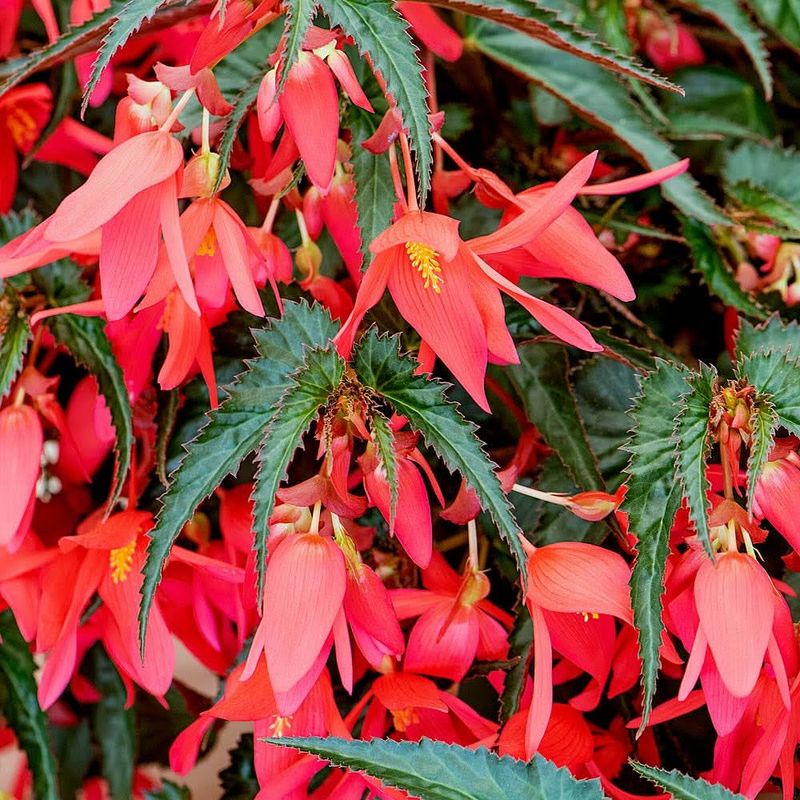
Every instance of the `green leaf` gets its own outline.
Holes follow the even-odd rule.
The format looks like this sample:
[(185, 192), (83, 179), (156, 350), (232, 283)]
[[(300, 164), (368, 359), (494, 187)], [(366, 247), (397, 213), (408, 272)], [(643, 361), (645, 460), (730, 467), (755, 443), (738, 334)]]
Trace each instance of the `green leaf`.
[(260, 85), (264, 75), (269, 69), (268, 63), (264, 63), (256, 67), (240, 85), (240, 90), (232, 103), (233, 108), (225, 118), (225, 124), (218, 147), (219, 160), (217, 173), (214, 188), (215, 192), (219, 190), (227, 172), (233, 149), (239, 129), (243, 123), (251, 107), (256, 101)]
[(750, 449), (747, 464), (747, 482), (748, 486), (747, 503), (748, 512), (752, 512), (755, 495), (756, 484), (774, 442), (774, 435), (777, 424), (777, 415), (772, 404), (768, 399), (757, 396), (750, 417), (751, 436)]
[(759, 230), (768, 227), (778, 225), (785, 226), (787, 230), (784, 238), (800, 238), (800, 208), (773, 194), (763, 187), (754, 185), (748, 181), (742, 181), (737, 183), (725, 185), (726, 196), (734, 202), (740, 210), (737, 219), (748, 228)]
[(229, 765), (219, 773), (219, 780), (223, 793), (220, 800), (251, 800), (259, 791), (258, 782), (253, 762), (253, 753), (254, 749), (253, 736), (250, 732), (241, 735), (235, 748), (229, 750)]
[[(559, 97), (585, 119), (619, 139), (642, 161), (651, 169), (664, 167), (679, 160), (670, 145), (656, 132), (629, 96), (623, 84), (599, 66), (582, 60), (514, 31), (481, 19), (469, 24), (467, 40), (480, 51)], [(727, 220), (689, 174), (683, 174), (663, 184), (660, 191), (685, 214), (712, 224), (729, 224)]]
[(695, 270), (701, 275), (710, 292), (720, 298), (725, 304), (733, 307), (742, 313), (761, 319), (767, 318), (767, 311), (741, 288), (719, 252), (711, 230), (704, 224), (694, 219), (683, 218), (683, 232), (690, 250)]
[(77, 725), (71, 726), (61, 726), (51, 725), (49, 730), (58, 771), (59, 792), (63, 800), (76, 800), (78, 793), (82, 788), (93, 758), (91, 735), (88, 720), (84, 718)]
[(531, 618), (525, 606), (521, 605), (517, 612), (513, 628), (509, 637), (509, 658), (518, 658), (517, 662), (506, 674), (500, 701), (500, 711), (501, 721), (506, 722), (519, 710), (519, 706), (528, 676), (533, 656), (533, 631)]
[(674, 405), (686, 390), (687, 371), (659, 360), (655, 371), (642, 381), (640, 393), (630, 414), (633, 432), (625, 448), (631, 457), (626, 471), (628, 475), (628, 491), (622, 507), (629, 514), (629, 528), (638, 538), (637, 554), (631, 577), (631, 596), (634, 624), (639, 633), (639, 653), (642, 663), (643, 708), (640, 730), (644, 729), (651, 710), (660, 661), (660, 649), (663, 629), (661, 596), (669, 547), (669, 532), (682, 498), (680, 485), (675, 479), (675, 447), (672, 438), (673, 431)]
[(745, 319), (740, 319), (738, 331), (735, 342), (735, 352), (737, 360), (760, 351), (764, 352), (774, 350), (779, 350), (787, 352), (791, 358), (800, 358), (800, 324), (795, 321), (785, 324), (777, 314), (773, 314), (767, 321), (759, 325), (754, 325)]
[(772, 96), (772, 75), (770, 71), (769, 54), (764, 44), (764, 34), (753, 22), (748, 13), (734, 0), (682, 0), (684, 4), (705, 14), (713, 19), (735, 36), (741, 43), (757, 72), (768, 101)]
[(143, 23), (152, 18), (156, 11), (163, 5), (166, 0), (128, 0), (122, 8), (118, 10), (110, 29), (104, 38), (93, 63), (89, 81), (85, 88), (81, 108), (82, 114), (86, 110), (91, 94), (98, 83), (104, 70), (108, 67), (113, 57), (138, 30)]
[(430, 185), (430, 175), (432, 163), (431, 137), (428, 119), (427, 91), (422, 76), (422, 69), (417, 54), (417, 50), (408, 33), (407, 24), (388, 0), (323, 0), (320, 4), (332, 25), (340, 27), (353, 38), (361, 53), (369, 55), (375, 68), (385, 81), (387, 90), (394, 98), (402, 114), (404, 126), (408, 130), (411, 146), (415, 153), (420, 205), (424, 207)]
[(527, 417), (541, 432), (548, 445), (558, 456), (569, 474), (580, 489), (587, 491), (604, 491), (605, 483), (588, 439), (568, 377), (569, 365), (565, 348), (560, 345), (534, 342), (518, 347), (520, 364), (509, 369), (509, 373), (523, 401)]
[(17, 293), (10, 285), (0, 296), (0, 401), (4, 398), (22, 367), (23, 361), (32, 334), (26, 313), (19, 307)]
[(709, 502), (706, 495), (710, 485), (705, 474), (710, 444), (710, 408), (717, 381), (717, 375), (714, 369), (701, 363), (699, 373), (692, 373), (687, 380), (687, 391), (682, 394), (678, 407), (678, 414), (673, 437), (676, 448), (676, 473), (688, 504), (689, 517), (701, 542), (710, 557), (712, 553), (708, 520)]
[(128, 800), (131, 796), (136, 756), (135, 715), (132, 708), (126, 708), (127, 692), (116, 668), (100, 645), (93, 647), (89, 655), (90, 680), (100, 695), (100, 700), (91, 706), (92, 725), (96, 739), (100, 746), (102, 773), (107, 782), (111, 796), (116, 800)]
[(747, 0), (749, 6), (753, 8), (762, 23), (773, 31), (778, 37), (800, 53), (800, 2), (796, 0)]
[(129, 395), (122, 372), (105, 333), (105, 322), (98, 317), (84, 317), (72, 314), (60, 314), (44, 320), (56, 340), (68, 349), (76, 361), (87, 369), (96, 378), (100, 392), (110, 412), (112, 423), (115, 430), (115, 466), (108, 506), (109, 510), (115, 505), (120, 496), (129, 467), (134, 437)]
[(758, 351), (752, 355), (742, 358), (737, 367), (737, 375), (746, 380), (755, 387), (757, 393), (772, 404), (779, 424), (795, 435), (800, 435), (800, 375), (800, 359), (787, 350), (771, 350), (766, 352)]
[(374, 255), (369, 251), (369, 245), (391, 222), (395, 197), (389, 162), (385, 155), (375, 155), (361, 145), (376, 131), (378, 122), (375, 114), (369, 114), (352, 104), (348, 112), (348, 121), (352, 136), (352, 150), (351, 161), (355, 186), (354, 198), (357, 209), (362, 251), (364, 258), (363, 269), (367, 269)]
[(445, 397), (445, 383), (413, 374), (418, 365), (414, 359), (400, 356), (398, 351), (399, 337), (380, 337), (372, 327), (358, 343), (353, 360), (357, 374), (363, 383), (383, 397), (393, 409), (407, 418), (412, 427), (422, 433), (426, 441), (443, 460), (451, 471), (459, 471), (473, 489), (484, 510), (489, 513), (501, 536), (507, 542), (521, 570), (525, 562), (525, 555), (519, 540), (520, 530), (514, 518), (511, 507), (479, 438), (475, 434), (476, 427), (462, 416), (457, 406)]
[(703, 780), (685, 775), (676, 770), (668, 771), (637, 762), (631, 760), (630, 764), (635, 771), (672, 795), (673, 800), (745, 800), (742, 795), (733, 793), (719, 784), (711, 784)]
[(795, 150), (750, 142), (745, 142), (726, 154), (723, 170), (723, 177), (727, 185), (734, 185), (738, 183), (748, 183), (755, 187), (761, 187), (771, 194), (796, 207), (800, 207), (800, 157)]
[(386, 478), (390, 491), (390, 519), (394, 520), (398, 501), (399, 485), (397, 454), (395, 448), (395, 438), (387, 417), (378, 410), (373, 408), (370, 420), (370, 432), (377, 451), (380, 462), (386, 474)]
[(160, 789), (149, 790), (144, 792), (144, 796), (145, 800), (191, 800), (191, 793), (188, 787), (182, 786), (168, 780), (163, 780)]
[(56, 764), (48, 737), (47, 718), (39, 705), (37, 697), (37, 684), (34, 676), (37, 669), (29, 650), (18, 629), (11, 611), (7, 609), (0, 616), (0, 711), (15, 734), (20, 745), (27, 757), (28, 767), (33, 775), (33, 791), (37, 800), (58, 800), (59, 796)]
[(322, 758), (337, 766), (364, 773), (380, 780), (385, 786), (405, 790), (412, 796), (432, 800), (554, 800), (559, 797), (574, 800), (603, 800), (604, 796), (598, 780), (576, 780), (566, 768), (559, 768), (537, 754), (527, 763), (508, 757), (500, 758), (485, 748), (470, 749), (427, 739), (416, 742), (375, 739), (369, 741), (307, 737), (283, 737), (266, 739), (272, 744), (295, 748)]
[(282, 90), (291, 68), (297, 60), (303, 41), (310, 26), (315, 9), (317, 5), (316, 0), (289, 0), (286, 5), (286, 14), (282, 38), (284, 42), (284, 56), (281, 63), (278, 85), (276, 91), (276, 98)]
[(151, 531), (142, 589), (142, 602), (140, 610), (140, 644), (143, 643), (150, 606), (165, 563), (175, 539), (201, 502), (221, 483), (225, 476), (236, 471), (244, 457), (257, 448), (283, 394), (293, 383), (292, 374), (302, 367), (307, 347), (325, 347), (338, 330), (324, 309), (304, 303), (285, 302), (283, 319), (271, 321), (269, 328), (252, 331), (261, 357), (248, 362), (248, 369), (227, 388), (228, 397), (218, 408), (208, 413), (208, 421), (195, 438), (183, 447), (188, 451), (171, 477), (171, 482), (162, 497), (155, 527)]
[(267, 551), (268, 525), (278, 487), (286, 477), (289, 464), (303, 437), (320, 410), (338, 386), (344, 373), (344, 363), (334, 347), (324, 350), (312, 350), (307, 353), (301, 367), (292, 374), (290, 384), (282, 394), (261, 442), (257, 458), (259, 464), (252, 496), (254, 503), (253, 518), (259, 603), (263, 595)]

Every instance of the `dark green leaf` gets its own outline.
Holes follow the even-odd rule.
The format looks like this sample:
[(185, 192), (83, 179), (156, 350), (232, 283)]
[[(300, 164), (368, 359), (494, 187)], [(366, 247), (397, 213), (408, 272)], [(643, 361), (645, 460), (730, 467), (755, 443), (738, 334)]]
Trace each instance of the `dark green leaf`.
[(527, 608), (523, 605), (518, 609), (513, 628), (509, 637), (509, 658), (517, 657), (518, 661), (506, 674), (500, 701), (501, 721), (506, 722), (519, 710), (519, 706), (528, 676), (533, 654), (533, 632), (532, 623)]
[(643, 705), (641, 730), (645, 726), (651, 710), (660, 661), (660, 650), (663, 630), (661, 597), (669, 545), (669, 533), (676, 513), (681, 503), (681, 488), (675, 477), (675, 448), (672, 438), (675, 412), (674, 405), (687, 388), (687, 371), (659, 360), (656, 370), (641, 382), (641, 391), (631, 412), (633, 433), (625, 448), (631, 455), (628, 467), (628, 490), (622, 509), (628, 513), (630, 530), (638, 537), (637, 555), (631, 578), (631, 595), (634, 623), (639, 633), (639, 652), (642, 662)]
[(5, 292), (0, 293), (0, 401), (5, 397), (21, 368), (31, 335), (30, 325), (26, 314), (19, 306), (17, 293), (11, 287), (7, 287)]
[(178, 388), (162, 393), (157, 420), (157, 433), (155, 451), (157, 474), (164, 488), (168, 485), (167, 464), (167, 449), (175, 429), (177, 414), (180, 404), (180, 393)]
[(384, 785), (408, 791), (411, 796), (432, 800), (556, 800), (563, 797), (572, 800), (603, 800), (604, 796), (599, 781), (576, 780), (566, 768), (559, 768), (537, 754), (528, 764), (509, 757), (500, 758), (485, 748), (470, 749), (427, 739), (418, 742), (375, 739), (369, 741), (307, 737), (268, 738), (269, 743), (294, 748), (319, 756), (334, 765), (365, 773), (380, 780)]
[(709, 290), (726, 304), (735, 308), (741, 312), (759, 319), (764, 319), (768, 316), (766, 310), (741, 288), (719, 252), (711, 230), (704, 224), (693, 219), (683, 218), (683, 232), (691, 252), (695, 270), (701, 275)]
[(78, 793), (82, 788), (93, 758), (91, 735), (88, 720), (82, 718), (79, 724), (72, 726), (61, 726), (51, 725), (50, 732), (53, 748), (58, 769), (59, 790), (62, 800), (76, 800)]
[(114, 55), (121, 49), (131, 36), (137, 32), (143, 23), (150, 19), (166, 0), (128, 0), (122, 8), (118, 10), (110, 29), (104, 38), (92, 66), (90, 79), (84, 90), (84, 96), (81, 108), (85, 113), (91, 94), (98, 83), (104, 70), (108, 67)]
[[(613, 76), (597, 65), (589, 63), (511, 30), (481, 19), (468, 26), (468, 41), (482, 52), (556, 95), (592, 124), (610, 133), (621, 141), (652, 170), (678, 161), (671, 147), (653, 128), (630, 98), (624, 86)], [(727, 220), (689, 175), (685, 174), (666, 182), (662, 188), (663, 194), (686, 214), (709, 223), (727, 224)]]
[(150, 533), (151, 539), (144, 571), (140, 617), (140, 641), (143, 642), (149, 610), (163, 568), (173, 543), (200, 503), (219, 485), (226, 475), (235, 472), (246, 455), (257, 448), (283, 394), (292, 384), (292, 374), (303, 365), (306, 347), (324, 347), (336, 333), (336, 328), (326, 311), (319, 306), (288, 302), (284, 306), (284, 316), (265, 329), (252, 331), (261, 357), (248, 362), (248, 369), (227, 388), (228, 397), (219, 407), (208, 414), (208, 421), (196, 437), (185, 445), (187, 453), (171, 477), (171, 482), (162, 497), (156, 525)]
[(800, 157), (794, 150), (768, 145), (745, 142), (726, 154), (723, 175), (726, 184), (748, 183), (755, 187), (761, 187), (771, 194), (796, 207), (800, 207)]
[(376, 70), (380, 73), (403, 116), (403, 123), (409, 134), (411, 145), (415, 153), (420, 205), (424, 205), (429, 190), (432, 161), (431, 137), (428, 119), (427, 94), (416, 49), (409, 36), (406, 23), (388, 0), (322, 0), (320, 5), (334, 26), (340, 27), (353, 38), (361, 53), (369, 55)]
[(145, 800), (191, 800), (191, 792), (187, 787), (179, 785), (169, 780), (163, 780), (160, 788), (156, 790), (149, 790), (144, 793)]
[(430, 446), (438, 453), (451, 471), (459, 471), (473, 489), (484, 510), (489, 513), (501, 536), (507, 543), (521, 569), (526, 561), (519, 539), (521, 532), (513, 516), (509, 502), (475, 432), (475, 426), (463, 417), (455, 404), (447, 400), (444, 393), (446, 384), (413, 374), (418, 365), (413, 359), (398, 356), (398, 338), (380, 337), (372, 327), (359, 342), (354, 357), (355, 368), (361, 381), (380, 395), (399, 413), (405, 416), (413, 428), (421, 432)]
[(673, 437), (676, 448), (676, 475), (682, 487), (688, 505), (689, 517), (701, 542), (709, 555), (712, 555), (708, 518), (709, 504), (707, 495), (710, 485), (705, 474), (710, 444), (710, 408), (717, 382), (716, 370), (701, 363), (699, 373), (694, 373), (687, 379), (687, 390), (682, 394), (678, 406), (678, 414)]
[(534, 342), (517, 348), (521, 364), (510, 368), (509, 372), (523, 401), (527, 417), (541, 432), (546, 442), (558, 456), (569, 474), (580, 489), (604, 491), (605, 483), (588, 439), (568, 376), (569, 365), (565, 348), (559, 345)]
[(758, 231), (777, 225), (786, 227), (784, 238), (800, 238), (800, 208), (773, 194), (763, 187), (754, 185), (748, 181), (743, 181), (733, 184), (725, 184), (726, 196), (732, 200), (740, 210), (737, 219), (747, 227)]
[(284, 56), (281, 63), (278, 85), (276, 91), (276, 97), (282, 90), (291, 68), (297, 60), (304, 39), (311, 23), (314, 12), (317, 5), (316, 0), (289, 0), (286, 5), (286, 14), (282, 38), (284, 42)]
[(235, 748), (229, 751), (229, 765), (218, 774), (223, 792), (220, 800), (252, 800), (259, 791), (258, 782), (253, 763), (253, 753), (254, 749), (253, 736), (250, 732), (241, 735)]
[(800, 2), (796, 0), (747, 0), (748, 5), (753, 8), (764, 25), (770, 28), (777, 36), (800, 53)]
[(110, 412), (115, 432), (115, 468), (108, 506), (112, 509), (120, 496), (129, 467), (133, 442), (133, 425), (128, 390), (120, 367), (112, 351), (110, 343), (105, 333), (105, 322), (98, 317), (84, 317), (71, 314), (62, 314), (48, 318), (45, 322), (57, 341), (68, 349), (77, 362), (88, 369), (98, 382), (99, 390)]
[(395, 448), (395, 438), (388, 419), (378, 410), (374, 408), (370, 420), (370, 426), (372, 438), (381, 464), (386, 474), (386, 478), (390, 491), (390, 519), (393, 520), (396, 512), (399, 488), (397, 454)]
[(748, 511), (752, 512), (755, 495), (756, 484), (774, 442), (774, 434), (777, 423), (777, 416), (772, 404), (769, 400), (757, 396), (750, 418), (751, 435), (750, 448), (747, 464), (747, 483), (748, 487), (747, 502)]
[(747, 380), (763, 398), (771, 403), (777, 416), (777, 422), (791, 433), (800, 436), (800, 359), (786, 350), (771, 350), (766, 352), (758, 351), (752, 355), (742, 358), (737, 367), (737, 375)]
[(790, 358), (800, 358), (800, 324), (796, 322), (784, 323), (777, 314), (773, 314), (766, 322), (755, 326), (746, 319), (740, 319), (738, 331), (735, 342), (736, 359), (762, 351), (780, 350), (788, 353)]
[(92, 725), (96, 739), (100, 745), (102, 773), (107, 782), (111, 796), (116, 800), (127, 800), (132, 797), (132, 789), (136, 752), (135, 715), (132, 708), (126, 708), (127, 691), (115, 667), (102, 648), (98, 645), (91, 650), (88, 659), (91, 683), (99, 691), (100, 700), (91, 706)]
[(33, 775), (33, 791), (37, 800), (59, 800), (59, 791), (57, 777), (57, 767), (48, 737), (47, 719), (40, 707), (37, 698), (36, 667), (27, 645), (19, 632), (11, 611), (7, 610), (0, 615), (0, 710), (15, 734), (20, 745), (27, 757), (28, 766)]
[(257, 456), (259, 464), (252, 496), (254, 502), (253, 527), (255, 534), (256, 568), (258, 577), (258, 595), (260, 603), (263, 593), (267, 551), (268, 525), (278, 487), (286, 477), (289, 464), (303, 437), (320, 410), (338, 386), (344, 373), (344, 362), (333, 347), (325, 350), (318, 349), (308, 351), (300, 368), (292, 374), (290, 384), (282, 394), (264, 434)]
[(655, 784), (660, 788), (670, 793), (674, 800), (745, 800), (741, 794), (735, 794), (718, 784), (711, 784), (701, 779), (695, 778), (682, 774), (676, 770), (668, 771), (633, 761), (631, 765), (635, 771)]
[(388, 158), (384, 155), (375, 155), (361, 145), (375, 132), (378, 122), (375, 115), (371, 115), (352, 104), (348, 112), (348, 119), (352, 137), (352, 152), (351, 159), (355, 189), (354, 199), (356, 204), (358, 216), (358, 225), (361, 237), (361, 248), (364, 258), (364, 269), (370, 264), (373, 256), (369, 249), (370, 244), (391, 222), (395, 197)]

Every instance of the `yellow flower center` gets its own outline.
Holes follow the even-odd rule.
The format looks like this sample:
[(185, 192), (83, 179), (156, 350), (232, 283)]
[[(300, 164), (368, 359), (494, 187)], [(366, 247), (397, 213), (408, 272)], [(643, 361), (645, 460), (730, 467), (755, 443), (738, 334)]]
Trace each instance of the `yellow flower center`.
[(127, 544), (118, 548), (112, 549), (109, 554), (109, 560), (112, 582), (116, 584), (125, 581), (132, 567), (132, 562), (133, 556), (136, 546), (136, 538), (134, 538)]
[(14, 108), (9, 114), (7, 118), (7, 125), (12, 138), (18, 147), (22, 148), (34, 143), (36, 136), (36, 124), (32, 116), (26, 110), (19, 108)]
[(196, 255), (201, 256), (214, 256), (216, 251), (216, 237), (213, 228), (209, 228), (206, 234), (197, 249)]
[(443, 281), (437, 252), (427, 245), (417, 242), (405, 242), (405, 248), (411, 263), (421, 275), (425, 289), (432, 288), (435, 293), (441, 293), (441, 285)]
[(276, 716), (270, 725), (270, 732), (273, 737), (282, 737), (292, 728), (292, 716)]
[(391, 709), (394, 726), (397, 731), (401, 733), (405, 731), (409, 726), (419, 722), (419, 717), (413, 707), (409, 707), (401, 709)]
[(583, 611), (585, 612), (578, 612), (582, 617), (584, 622), (588, 623), (589, 619), (595, 620), (599, 619), (599, 614), (594, 612), (589, 612)]

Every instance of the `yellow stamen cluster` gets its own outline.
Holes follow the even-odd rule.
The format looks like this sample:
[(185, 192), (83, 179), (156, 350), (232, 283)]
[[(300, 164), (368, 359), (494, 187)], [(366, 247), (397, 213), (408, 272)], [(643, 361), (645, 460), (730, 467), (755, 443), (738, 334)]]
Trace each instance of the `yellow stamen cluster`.
[(435, 293), (441, 293), (441, 285), (443, 281), (437, 252), (427, 245), (417, 242), (405, 242), (405, 248), (411, 263), (420, 274), (423, 280), (424, 289), (432, 288)]
[(132, 567), (133, 556), (136, 546), (136, 537), (124, 546), (118, 548), (112, 549), (109, 554), (109, 562), (111, 573), (112, 582), (116, 584), (125, 581)]
[(595, 620), (599, 619), (599, 614), (594, 612), (579, 612), (582, 617), (584, 622), (588, 623), (589, 619)]
[(214, 229), (210, 227), (197, 249), (196, 255), (201, 256), (214, 256), (216, 252), (216, 239)]
[(32, 116), (26, 111), (20, 108), (14, 108), (5, 119), (12, 138), (21, 149), (34, 143), (36, 136), (36, 123)]
[(391, 710), (394, 726), (397, 731), (403, 733), (409, 726), (419, 722), (419, 716), (413, 707)]
[(276, 715), (270, 725), (270, 734), (274, 737), (278, 738), (283, 736), (292, 728), (292, 716), (280, 716)]

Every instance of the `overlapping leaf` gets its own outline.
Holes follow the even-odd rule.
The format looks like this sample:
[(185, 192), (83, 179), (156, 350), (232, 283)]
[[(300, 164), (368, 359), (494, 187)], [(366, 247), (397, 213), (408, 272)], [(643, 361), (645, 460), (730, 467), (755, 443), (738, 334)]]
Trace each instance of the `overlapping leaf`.
[(758, 351), (741, 359), (737, 367), (737, 374), (754, 386), (758, 394), (771, 403), (776, 415), (777, 423), (792, 433), (800, 436), (800, 363), (800, 359), (788, 351), (775, 349), (767, 351)]
[(5, 292), (0, 292), (0, 401), (5, 397), (22, 366), (23, 360), (31, 335), (31, 331), (26, 314), (19, 307), (17, 294), (12, 287), (7, 287)]
[(701, 779), (693, 778), (680, 773), (676, 770), (668, 771), (637, 762), (630, 762), (633, 769), (665, 791), (669, 792), (674, 800), (744, 800), (743, 795), (733, 793), (719, 784), (711, 784)]

